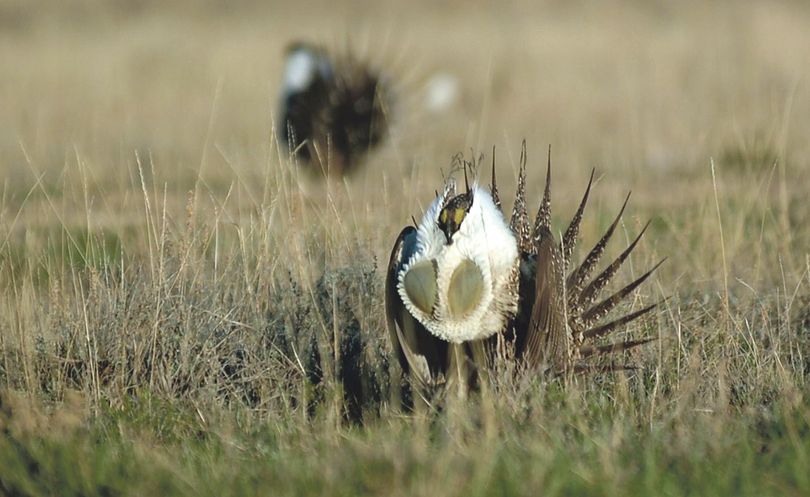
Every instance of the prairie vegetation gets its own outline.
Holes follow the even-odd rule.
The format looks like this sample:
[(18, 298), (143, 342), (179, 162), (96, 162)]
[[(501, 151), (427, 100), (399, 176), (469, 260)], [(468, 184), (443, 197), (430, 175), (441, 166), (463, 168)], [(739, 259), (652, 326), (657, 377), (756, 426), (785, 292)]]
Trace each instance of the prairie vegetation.
[[(265, 5), (261, 2), (45, 1), (0, 0), (0, 493), (11, 495), (537, 495), (806, 495), (810, 493), (810, 234), (809, 45), (810, 8), (799, 2), (622, 2), (616, 5), (556, 2), (433, 6), (430, 2)], [(597, 240), (630, 189), (633, 193), (611, 252), (616, 255), (649, 219), (653, 224), (621, 275), (626, 282), (665, 256), (668, 260), (633, 297), (632, 308), (667, 299), (653, 317), (628, 328), (628, 334), (661, 338), (631, 356), (637, 371), (563, 379), (503, 377), (495, 393), (426, 418), (411, 416), (390, 401), (399, 373), (386, 333), (382, 286), (389, 251), (398, 231), (428, 204), (457, 152), (487, 155), (496, 144), (500, 187), (508, 207), (515, 182), (520, 139), (529, 143), (529, 199), (540, 200), (546, 147), (553, 145), (553, 220), (563, 231), (595, 166), (598, 178), (583, 223), (583, 248)], [(276, 145), (274, 116), (284, 45), (297, 37), (353, 49), (389, 71), (398, 91), (391, 136), (356, 175), (323, 185), (301, 174)], [(461, 97), (437, 116), (423, 109), (425, 83), (439, 71), (458, 77)]]

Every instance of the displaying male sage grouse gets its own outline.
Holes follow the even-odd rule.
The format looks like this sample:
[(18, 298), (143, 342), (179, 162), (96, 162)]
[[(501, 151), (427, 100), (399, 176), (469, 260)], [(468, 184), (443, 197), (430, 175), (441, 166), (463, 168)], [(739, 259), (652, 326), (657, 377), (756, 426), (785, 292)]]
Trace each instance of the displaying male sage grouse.
[(343, 56), (331, 56), (324, 49), (297, 41), (287, 48), (280, 110), (281, 124), (278, 128), (279, 140), (299, 163), (306, 167), (325, 174), (340, 176), (356, 168), (368, 150), (379, 144), (385, 136), (387, 127), (386, 114), (389, 97), (380, 75), (350, 54)]
[(597, 298), (638, 243), (647, 225), (621, 254), (595, 277), (590, 278), (624, 211), (629, 194), (614, 221), (578, 267), (568, 270), (593, 179), (593, 173), (577, 210), (560, 243), (556, 243), (550, 227), (550, 152), (544, 194), (533, 224), (529, 220), (525, 199), (526, 149), (523, 143), (515, 202), (509, 223), (503, 215), (496, 185), (493, 157), (491, 188), (468, 184), (465, 165), (465, 192), (457, 193), (452, 179), (436, 197), (417, 226), (402, 229), (391, 253), (386, 282), (386, 310), (390, 335), (400, 363), (418, 392), (426, 400), (443, 386), (456, 382), (462, 393), (497, 361), (512, 358), (530, 370), (555, 374), (593, 369), (625, 369), (630, 365), (598, 362), (596, 358), (644, 344), (648, 339), (601, 344), (596, 341), (656, 308), (654, 304), (604, 322), (610, 312), (653, 273), (660, 263), (603, 301)]

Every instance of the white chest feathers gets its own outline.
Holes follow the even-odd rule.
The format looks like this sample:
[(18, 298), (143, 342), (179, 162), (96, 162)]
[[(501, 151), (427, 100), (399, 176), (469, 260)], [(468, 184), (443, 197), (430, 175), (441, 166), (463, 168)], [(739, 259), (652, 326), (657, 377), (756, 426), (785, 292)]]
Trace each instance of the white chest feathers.
[(417, 228), (416, 252), (403, 266), (398, 276), (398, 292), (409, 312), (435, 336), (453, 343), (482, 339), (504, 330), (507, 324), (517, 311), (518, 299), (518, 275), (519, 259), (516, 239), (500, 211), (495, 205), (489, 192), (477, 186), (472, 189), (472, 205), (449, 243), (438, 225), (438, 217), (451, 189), (447, 188), (430, 206)]
[(302, 92), (309, 90), (316, 78), (327, 78), (331, 77), (331, 69), (329, 61), (321, 54), (315, 52), (311, 49), (304, 47), (300, 47), (291, 52), (287, 57), (285, 65), (283, 83), (285, 93), (290, 94)]

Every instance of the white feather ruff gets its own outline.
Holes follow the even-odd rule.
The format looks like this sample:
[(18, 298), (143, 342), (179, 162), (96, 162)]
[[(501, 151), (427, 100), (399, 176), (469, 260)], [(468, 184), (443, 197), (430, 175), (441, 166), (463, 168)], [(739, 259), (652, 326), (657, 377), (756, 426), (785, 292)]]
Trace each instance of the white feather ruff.
[[(517, 241), (499, 209), (495, 205), (489, 192), (475, 184), (473, 188), (473, 202), (458, 231), (453, 235), (452, 244), (447, 244), (445, 236), (438, 226), (438, 218), (447, 198), (455, 188), (451, 182), (429, 207), (418, 226), (416, 252), (404, 265), (398, 276), (398, 292), (409, 312), (435, 336), (453, 343), (486, 338), (504, 329), (508, 321), (517, 311), (517, 287), (519, 263)], [(471, 260), (483, 274), (483, 289), (478, 304), (463, 318), (453, 318), (449, 312), (447, 296), (452, 274), (464, 260)], [(437, 299), (432, 314), (425, 313), (412, 303), (404, 287), (404, 276), (413, 265), (424, 260), (433, 260), (437, 269)]]

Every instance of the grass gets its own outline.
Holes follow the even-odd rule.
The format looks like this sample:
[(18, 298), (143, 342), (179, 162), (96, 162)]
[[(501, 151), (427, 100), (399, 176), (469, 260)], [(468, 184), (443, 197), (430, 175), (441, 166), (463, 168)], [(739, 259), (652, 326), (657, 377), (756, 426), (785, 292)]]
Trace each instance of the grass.
[[(625, 1), (610, 9), (594, 4), (527, 6), (516, 2), (467, 10), (423, 4), (292, 6), (243, 2), (224, 10), (215, 1), (197, 5), (145, 1), (132, 5), (83, 0), (48, 9), (43, 3), (4, 0), (0, 7), (0, 171), (0, 491), (9, 495), (428, 495), (808, 495), (810, 446), (810, 231), (807, 224), (809, 91), (806, 82), (809, 10), (797, 2), (677, 5)], [(650, 218), (653, 225), (621, 274), (625, 282), (666, 255), (668, 261), (628, 304), (632, 309), (668, 297), (658, 313), (626, 333), (661, 337), (629, 359), (644, 367), (637, 372), (583, 377), (567, 382), (545, 378), (500, 378), (494, 393), (426, 418), (410, 415), (391, 402), (399, 375), (385, 329), (382, 290), (387, 254), (399, 230), (426, 205), (457, 152), (498, 150), (499, 184), (507, 206), (514, 186), (518, 148), (521, 137), (529, 140), (529, 198), (540, 199), (546, 145), (554, 147), (553, 218), (559, 230), (573, 211), (593, 166), (598, 178), (583, 224), (579, 257), (609, 223), (628, 189), (634, 192), (611, 252), (616, 255)], [(303, 175), (278, 151), (273, 135), (281, 50), (298, 36), (332, 43), (349, 30), (354, 44), (402, 81), (395, 131), (358, 174), (344, 181), (320, 185)], [(421, 110), (424, 82), (436, 71), (450, 72), (461, 81), (462, 98), (441, 116)], [(355, 22), (345, 12), (364, 12)]]

